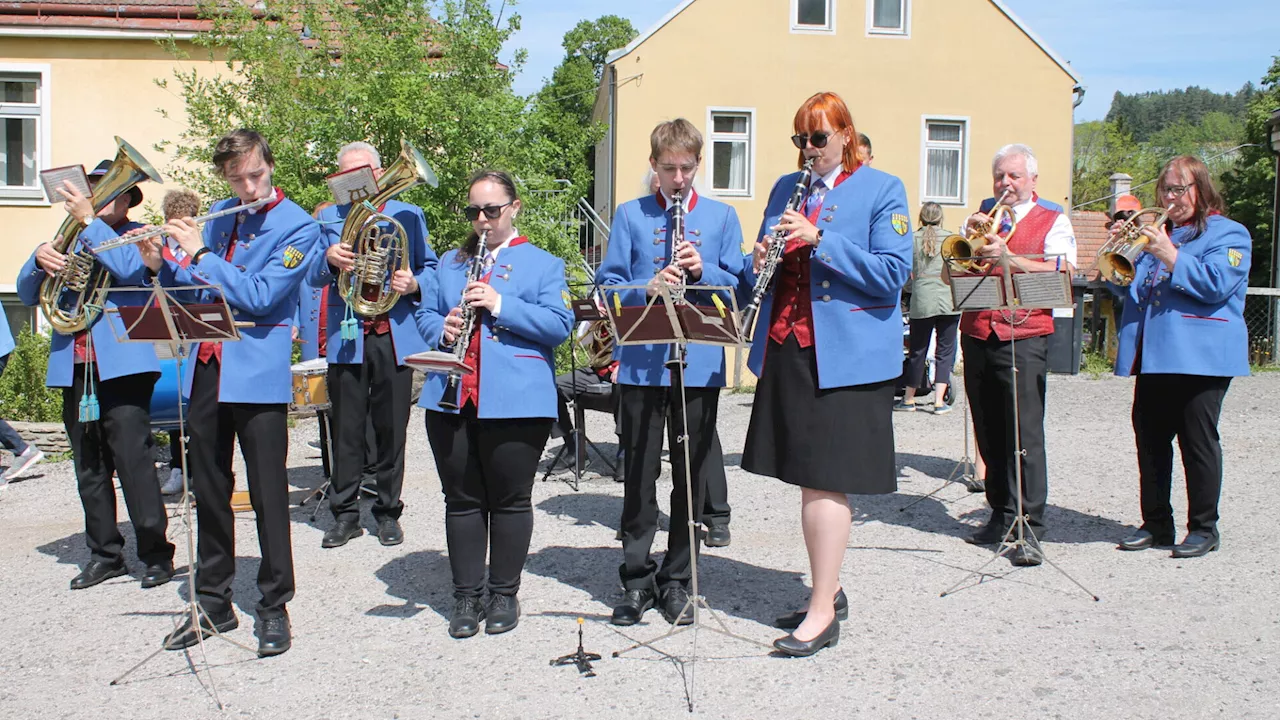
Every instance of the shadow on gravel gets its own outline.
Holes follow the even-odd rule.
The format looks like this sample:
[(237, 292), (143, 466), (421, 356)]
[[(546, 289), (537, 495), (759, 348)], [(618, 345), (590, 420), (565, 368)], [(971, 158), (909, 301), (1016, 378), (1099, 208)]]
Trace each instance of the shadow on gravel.
[[(807, 589), (803, 586), (801, 573), (764, 568), (728, 558), (702, 553), (699, 558), (700, 591), (712, 608), (721, 613), (772, 626), (774, 618), (799, 606), (807, 597)], [(621, 600), (622, 593), (617, 568), (623, 557), (619, 548), (596, 547), (586, 548), (551, 546), (531, 555), (526, 564), (526, 571), (575, 587), (588, 593), (594, 601), (609, 607)], [(645, 621), (649, 623), (662, 623), (661, 615), (655, 611), (646, 614)], [(579, 609), (565, 608), (569, 613)]]
[[(575, 493), (570, 492), (548, 498), (538, 503), (537, 508), (552, 516), (575, 518), (575, 525), (586, 526), (599, 525), (617, 531), (620, 526), (623, 498), (619, 496), (587, 492)], [(669, 530), (670, 518), (665, 512), (659, 511), (658, 526), (660, 530), (665, 532)]]
[[(317, 465), (288, 467), (287, 472), (289, 491), (289, 503), (291, 508), (296, 508), (304, 500), (310, 496), (325, 483), (326, 479), (323, 474), (322, 467)], [(310, 508), (310, 502), (306, 507)]]
[(428, 608), (447, 619), (452, 614), (453, 596), (452, 576), (447, 557), (440, 551), (417, 551), (392, 559), (377, 570), (374, 575), (387, 585), (387, 593), (405, 601), (399, 605), (389, 604), (377, 605), (366, 611), (366, 615), (381, 617), (410, 618)]

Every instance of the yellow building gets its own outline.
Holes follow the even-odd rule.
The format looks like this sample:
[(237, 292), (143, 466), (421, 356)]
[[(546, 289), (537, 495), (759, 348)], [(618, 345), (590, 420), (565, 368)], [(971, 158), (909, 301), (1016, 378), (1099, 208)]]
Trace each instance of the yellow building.
[[(207, 66), (212, 74), (220, 68), (207, 61), (180, 61), (172, 57), (158, 41), (173, 37), (193, 58), (206, 56), (188, 41), (207, 26), (195, 18), (195, 0), (140, 1), (123, 3), (100, 0), (43, 0), (37, 3), (20, 0), (0, 9), (0, 225), (4, 233), (4, 252), (0, 254), (0, 299), (14, 329), (31, 320), (33, 314), (17, 302), (14, 292), (17, 273), (36, 246), (51, 239), (65, 216), (60, 203), (48, 203), (37, 175), (43, 169), (80, 164), (90, 171), (100, 160), (115, 157), (114, 136), (119, 135), (136, 147), (163, 174), (174, 160), (153, 148), (158, 141), (177, 141), (185, 115), (183, 101), (173, 90), (157, 87), (156, 79), (172, 79), (175, 70)], [(148, 204), (158, 207), (165, 188), (144, 182), (145, 203), (131, 213), (137, 220)], [(159, 110), (170, 112), (167, 120)]]
[(1014, 141), (1031, 145), (1039, 161), (1039, 195), (1048, 200), (1069, 206), (1074, 108), (1084, 91), (1075, 72), (998, 0), (681, 0), (665, 17), (624, 48), (610, 54), (595, 104), (595, 118), (608, 124), (608, 133), (597, 149), (595, 207), (608, 220), (617, 205), (640, 195), (648, 165), (650, 129), (662, 121), (684, 116), (702, 130), (707, 141), (697, 187), (736, 207), (749, 243), (759, 227), (769, 191), (779, 175), (797, 170), (797, 151), (789, 140), (795, 111), (813, 92), (837, 91), (850, 106), (857, 130), (872, 138), (875, 166), (903, 179), (913, 211), (925, 200), (943, 204), (948, 228), (955, 228), (991, 191), (989, 163), (997, 148)]

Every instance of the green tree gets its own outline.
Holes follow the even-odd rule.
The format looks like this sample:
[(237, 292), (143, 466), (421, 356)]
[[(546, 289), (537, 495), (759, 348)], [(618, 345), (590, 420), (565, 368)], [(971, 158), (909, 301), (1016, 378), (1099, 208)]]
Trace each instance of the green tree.
[(1276, 56), (1262, 81), (1262, 88), (1250, 100), (1244, 123), (1245, 129), (1245, 141), (1255, 145), (1243, 149), (1234, 167), (1224, 174), (1221, 186), (1227, 206), (1227, 215), (1245, 226), (1250, 232), (1254, 241), (1250, 280), (1250, 285), (1265, 286), (1270, 285), (1271, 259), (1274, 226), (1273, 222), (1276, 158), (1270, 147), (1266, 124), (1273, 110), (1280, 108), (1280, 56)]
[(62, 396), (58, 389), (45, 386), (50, 339), (42, 333), (34, 332), (28, 324), (15, 339), (15, 347), (0, 379), (0, 417), (12, 420), (31, 422), (57, 422), (61, 420)]

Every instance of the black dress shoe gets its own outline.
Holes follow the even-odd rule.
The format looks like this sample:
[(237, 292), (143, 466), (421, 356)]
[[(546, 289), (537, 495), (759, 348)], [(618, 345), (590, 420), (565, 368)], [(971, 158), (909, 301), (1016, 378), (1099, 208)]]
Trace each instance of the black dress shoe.
[(322, 548), (333, 548), (345, 545), (349, 540), (362, 535), (364, 531), (359, 524), (358, 520), (340, 520), (329, 530), (325, 533), (322, 539)]
[(965, 538), (965, 543), (976, 545), (987, 545), (999, 543), (1005, 536), (1008, 532), (1009, 528), (1001, 523), (989, 523), (975, 533)]
[(518, 625), (520, 605), (515, 595), (491, 594), (485, 610), (486, 616), (485, 633), (490, 634), (499, 634), (512, 630)]
[(1196, 532), (1188, 535), (1181, 544), (1176, 545), (1172, 551), (1172, 558), (1190, 558), (1201, 557), (1220, 548), (1220, 538), (1202, 533)]
[(1173, 545), (1173, 538), (1170, 536), (1157, 537), (1152, 533), (1147, 530), (1139, 529), (1130, 536), (1123, 539), (1117, 544), (1117, 549), (1127, 551), (1137, 551), (1159, 546), (1168, 546)]
[(615, 625), (626, 626), (634, 625), (639, 622), (645, 612), (655, 606), (656, 594), (654, 590), (649, 588), (627, 590), (621, 603), (613, 608), (611, 623)]
[(827, 627), (810, 641), (800, 641), (792, 633), (773, 642), (773, 646), (779, 651), (787, 655), (795, 657), (808, 657), (827, 647), (834, 647), (838, 644), (840, 632), (840, 625), (838, 620), (834, 619)]
[(708, 527), (705, 541), (706, 547), (726, 547), (730, 545), (731, 541), (731, 533), (728, 524), (713, 524)]
[[(806, 616), (807, 612), (797, 611), (776, 618), (775, 625), (781, 629), (793, 630), (801, 624)], [(847, 597), (841, 587), (837, 592), (834, 601), (837, 620), (842, 621), (847, 620), (849, 613)]]
[(291, 627), (287, 613), (262, 619), (259, 632), (259, 642), (258, 653), (259, 657), (266, 657), (279, 655), (289, 650), (291, 646)]
[(380, 543), (385, 546), (394, 546), (402, 543), (404, 539), (403, 531), (400, 524), (396, 518), (385, 517), (378, 520), (378, 528), (377, 533)]
[(70, 590), (76, 590), (85, 589), (99, 584), (108, 579), (127, 574), (127, 568), (121, 560), (113, 564), (95, 560), (91, 560), (85, 567), (70, 583)]
[(193, 646), (199, 643), (201, 637), (208, 637), (215, 633), (226, 633), (238, 627), (238, 617), (230, 610), (225, 613), (214, 613), (200, 612), (200, 631), (198, 635), (190, 611), (185, 615), (183, 622), (164, 639), (163, 646), (166, 650), (179, 650)]
[(687, 625), (694, 623), (694, 609), (689, 603), (690, 596), (688, 590), (680, 585), (673, 585), (663, 590), (661, 594), (661, 611), (663, 616), (670, 624)]
[(174, 572), (172, 561), (166, 563), (149, 565), (141, 579), (141, 587), (145, 589), (157, 587), (166, 584), (172, 579)]
[(449, 635), (454, 638), (460, 639), (474, 636), (478, 633), (480, 621), (487, 617), (484, 605), (479, 597), (471, 596), (456, 596), (454, 607), (449, 626)]

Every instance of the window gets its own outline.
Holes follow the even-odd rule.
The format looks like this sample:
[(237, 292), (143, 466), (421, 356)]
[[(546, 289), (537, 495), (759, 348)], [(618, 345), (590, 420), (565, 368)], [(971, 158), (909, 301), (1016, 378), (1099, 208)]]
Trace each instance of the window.
[(47, 70), (32, 72), (17, 71), (16, 68), (28, 69), (33, 66), (16, 66), (0, 65), (0, 201), (46, 204), (38, 177), (39, 170), (48, 167), (48, 121)]
[(792, 32), (815, 33), (833, 33), (835, 29), (835, 0), (791, 0), (791, 28)]
[(754, 109), (711, 109), (710, 114), (711, 167), (712, 189), (718, 194), (736, 196), (751, 196), (752, 188), (754, 149), (752, 139), (754, 120)]
[(35, 314), (35, 309), (24, 306), (17, 298), (16, 294), (0, 291), (0, 301), (3, 305), (3, 310), (11, 332), (15, 339), (24, 327), (32, 325)]
[(964, 204), (967, 193), (967, 118), (925, 118), (924, 125), (922, 168), (923, 200), (954, 204)]
[(909, 20), (910, 0), (867, 0), (867, 34), (909, 36)]

